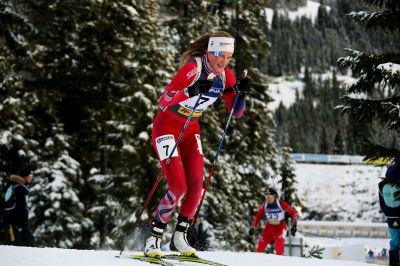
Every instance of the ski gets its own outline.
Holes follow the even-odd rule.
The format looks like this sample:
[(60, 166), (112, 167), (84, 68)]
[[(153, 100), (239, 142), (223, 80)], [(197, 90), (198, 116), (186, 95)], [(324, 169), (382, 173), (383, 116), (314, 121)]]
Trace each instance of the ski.
[(165, 255), (164, 254), (163, 259), (176, 260), (184, 262), (190, 262), (202, 264), (217, 266), (227, 266), (227, 265), (213, 261), (209, 260), (203, 259), (197, 256), (187, 256), (175, 254), (168, 254), (170, 255)]
[(174, 264), (164, 260), (163, 258), (154, 257), (150, 257), (143, 255), (129, 255), (128, 258), (129, 258), (141, 261), (148, 262), (154, 264), (156, 264), (164, 266), (175, 266)]

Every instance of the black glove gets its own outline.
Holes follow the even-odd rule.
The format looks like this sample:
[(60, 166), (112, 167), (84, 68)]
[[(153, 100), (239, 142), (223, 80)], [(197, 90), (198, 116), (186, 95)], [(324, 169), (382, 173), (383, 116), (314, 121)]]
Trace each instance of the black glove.
[(250, 86), (250, 82), (248, 78), (246, 77), (247, 78), (242, 78), (238, 80), (236, 84), (236, 88), (237, 92), (238, 92), (243, 95), (247, 93), (249, 90)]
[(254, 231), (255, 229), (254, 228), (250, 228), (249, 233), (250, 236), (253, 236), (254, 235)]
[(297, 223), (293, 223), (290, 230), (292, 236), (294, 237), (297, 231)]
[(208, 92), (211, 87), (213, 82), (209, 80), (197, 80), (193, 85), (188, 87), (187, 89), (188, 91), (189, 97), (192, 97), (197, 95), (201, 93), (202, 94)]

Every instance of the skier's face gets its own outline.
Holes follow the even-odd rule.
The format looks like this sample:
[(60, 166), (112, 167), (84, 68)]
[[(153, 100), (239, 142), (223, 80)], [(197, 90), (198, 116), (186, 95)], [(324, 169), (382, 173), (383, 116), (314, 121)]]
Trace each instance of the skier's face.
[(216, 52), (218, 53), (212, 52), (208, 52), (208, 56), (209, 62), (211, 66), (216, 73), (221, 74), (227, 66), (231, 60), (232, 58), (232, 52), (228, 52), (224, 51), (222, 52)]
[(266, 197), (267, 202), (270, 204), (275, 202), (275, 196), (270, 194), (267, 194)]

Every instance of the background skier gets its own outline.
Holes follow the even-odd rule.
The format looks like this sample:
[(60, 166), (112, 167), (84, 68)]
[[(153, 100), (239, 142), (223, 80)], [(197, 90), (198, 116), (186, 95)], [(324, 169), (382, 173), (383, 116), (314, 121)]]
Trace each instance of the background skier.
[(258, 225), (264, 214), (266, 218), (266, 224), (263, 231), (257, 247), (256, 252), (264, 252), (268, 244), (275, 240), (275, 250), (277, 255), (284, 255), (284, 232), (287, 228), (285, 220), (285, 211), (291, 216), (292, 220), (292, 225), (291, 232), (293, 236), (296, 232), (297, 214), (295, 209), (291, 207), (288, 203), (279, 199), (276, 190), (272, 189), (268, 189), (266, 193), (266, 201), (262, 203), (258, 211), (252, 224), (252, 228), (249, 230), (249, 234), (253, 235), (255, 229)]
[[(172, 79), (161, 96), (159, 102), (163, 109), (157, 115), (153, 123), (152, 138), (153, 146), (157, 154), (166, 177), (168, 185), (168, 191), (158, 204), (156, 217), (152, 220), (152, 232), (145, 244), (145, 255), (153, 257), (163, 255), (160, 249), (160, 245), (162, 234), (177, 204), (182, 200), (178, 221), (171, 242), (171, 246), (176, 248), (181, 253), (185, 255), (193, 255), (196, 251), (187, 241), (187, 232), (189, 224), (195, 213), (201, 196), (203, 181), (203, 155), (200, 136), (200, 129), (198, 121), (204, 111), (223, 94), (228, 111), (230, 111), (237, 93), (241, 93), (233, 115), (237, 118), (242, 117), (245, 107), (244, 94), (248, 91), (249, 79), (242, 79), (237, 82), (233, 71), (227, 67), (232, 57), (234, 49), (234, 40), (231, 35), (225, 32), (217, 32), (201, 36), (192, 43), (189, 48), (181, 57), (181, 68)], [(172, 151), (177, 139), (193, 109), (193, 115), (184, 134), (176, 149)], [(167, 160), (171, 153), (171, 159)]]

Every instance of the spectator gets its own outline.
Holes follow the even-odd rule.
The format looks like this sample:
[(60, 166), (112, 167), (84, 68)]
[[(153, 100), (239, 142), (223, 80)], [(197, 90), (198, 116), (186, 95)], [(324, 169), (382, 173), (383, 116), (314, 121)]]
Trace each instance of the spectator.
[(7, 238), (8, 244), (18, 246), (34, 246), (34, 240), (29, 222), (29, 213), (28, 202), (30, 185), (32, 182), (33, 178), (31, 170), (27, 167), (23, 167), (19, 169), (18, 175), (11, 175), (9, 184), (7, 187), (5, 195), (5, 203), (4, 216), (8, 231)]
[(389, 166), (386, 172), (385, 177), (379, 184), (379, 200), (381, 209), (385, 215), (387, 219), (389, 233), (391, 238), (390, 244), (389, 257), (389, 266), (398, 266), (399, 262), (400, 240), (400, 164), (396, 163)]

